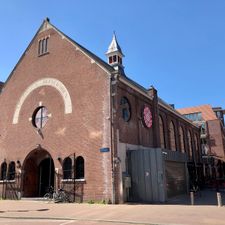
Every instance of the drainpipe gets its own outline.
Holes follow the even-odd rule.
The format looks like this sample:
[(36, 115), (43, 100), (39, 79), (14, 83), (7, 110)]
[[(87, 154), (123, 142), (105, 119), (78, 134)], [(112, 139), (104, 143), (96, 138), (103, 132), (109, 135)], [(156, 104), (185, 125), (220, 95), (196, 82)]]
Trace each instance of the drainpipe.
[(116, 136), (115, 135), (116, 128), (115, 125), (115, 121), (116, 107), (115, 109), (116, 103), (116, 94), (117, 85), (116, 87), (117, 82), (117, 78), (118, 74), (116, 72), (115, 76), (113, 73), (110, 81), (110, 107), (111, 129), (110, 128), (111, 134), (111, 157), (112, 175), (112, 204), (115, 204), (116, 202), (116, 196), (115, 171), (114, 159), (116, 151), (115, 140)]

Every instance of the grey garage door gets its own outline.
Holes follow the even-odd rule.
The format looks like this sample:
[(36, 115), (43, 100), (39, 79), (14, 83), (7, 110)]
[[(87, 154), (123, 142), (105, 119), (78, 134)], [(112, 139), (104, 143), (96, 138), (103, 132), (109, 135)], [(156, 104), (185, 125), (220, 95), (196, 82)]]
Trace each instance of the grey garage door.
[(131, 187), (129, 190), (129, 196), (128, 200), (136, 202), (165, 202), (165, 194), (164, 177), (162, 161), (162, 155), (161, 150), (157, 149), (152, 149), (150, 150), (133, 150), (127, 152), (128, 162), (128, 172), (131, 177)]
[(165, 163), (166, 177), (166, 181), (167, 195), (168, 197), (172, 197), (177, 195), (186, 193), (187, 191), (186, 171), (185, 163), (181, 162), (166, 161)]

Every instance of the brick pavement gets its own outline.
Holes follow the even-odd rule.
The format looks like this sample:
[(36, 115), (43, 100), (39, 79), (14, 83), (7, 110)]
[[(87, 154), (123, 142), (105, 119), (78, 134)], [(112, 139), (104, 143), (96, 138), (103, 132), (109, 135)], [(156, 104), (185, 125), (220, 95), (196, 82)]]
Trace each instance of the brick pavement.
[[(182, 196), (172, 199), (166, 204), (145, 204), (104, 205), (98, 204), (76, 204), (72, 203), (64, 204), (57, 204), (40, 201), (26, 201), (28, 200), (16, 201), (4, 200), (0, 201), (0, 225), (23, 224), (40, 224), (44, 225), (47, 224), (62, 225), (71, 224), (69, 225), (78, 224), (86, 225), (97, 224), (112, 225), (135, 224), (141, 224), (145, 225), (149, 224), (184, 225), (225, 225), (225, 207), (217, 207), (216, 202), (216, 191), (203, 191), (201, 197), (197, 196), (196, 203), (199, 205), (193, 206), (189, 205), (189, 199)], [(224, 199), (224, 193), (222, 193)]]

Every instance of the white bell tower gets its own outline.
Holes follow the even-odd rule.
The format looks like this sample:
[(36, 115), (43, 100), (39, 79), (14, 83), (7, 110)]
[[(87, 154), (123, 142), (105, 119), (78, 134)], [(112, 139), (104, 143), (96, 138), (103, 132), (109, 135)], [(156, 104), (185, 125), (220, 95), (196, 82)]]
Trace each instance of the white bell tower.
[(117, 40), (115, 32), (114, 31), (112, 40), (108, 48), (108, 52), (107, 50), (106, 55), (108, 58), (108, 64), (114, 67), (114, 69), (123, 73), (124, 73), (124, 67), (122, 61), (122, 59), (124, 56), (120, 47)]

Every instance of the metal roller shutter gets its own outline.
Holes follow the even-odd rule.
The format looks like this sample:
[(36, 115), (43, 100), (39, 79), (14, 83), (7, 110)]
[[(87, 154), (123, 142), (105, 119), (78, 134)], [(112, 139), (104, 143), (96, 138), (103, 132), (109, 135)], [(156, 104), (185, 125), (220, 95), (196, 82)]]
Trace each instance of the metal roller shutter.
[(170, 197), (177, 196), (175, 195), (183, 194), (187, 192), (186, 170), (185, 163), (169, 161), (165, 161), (166, 179), (167, 196)]

